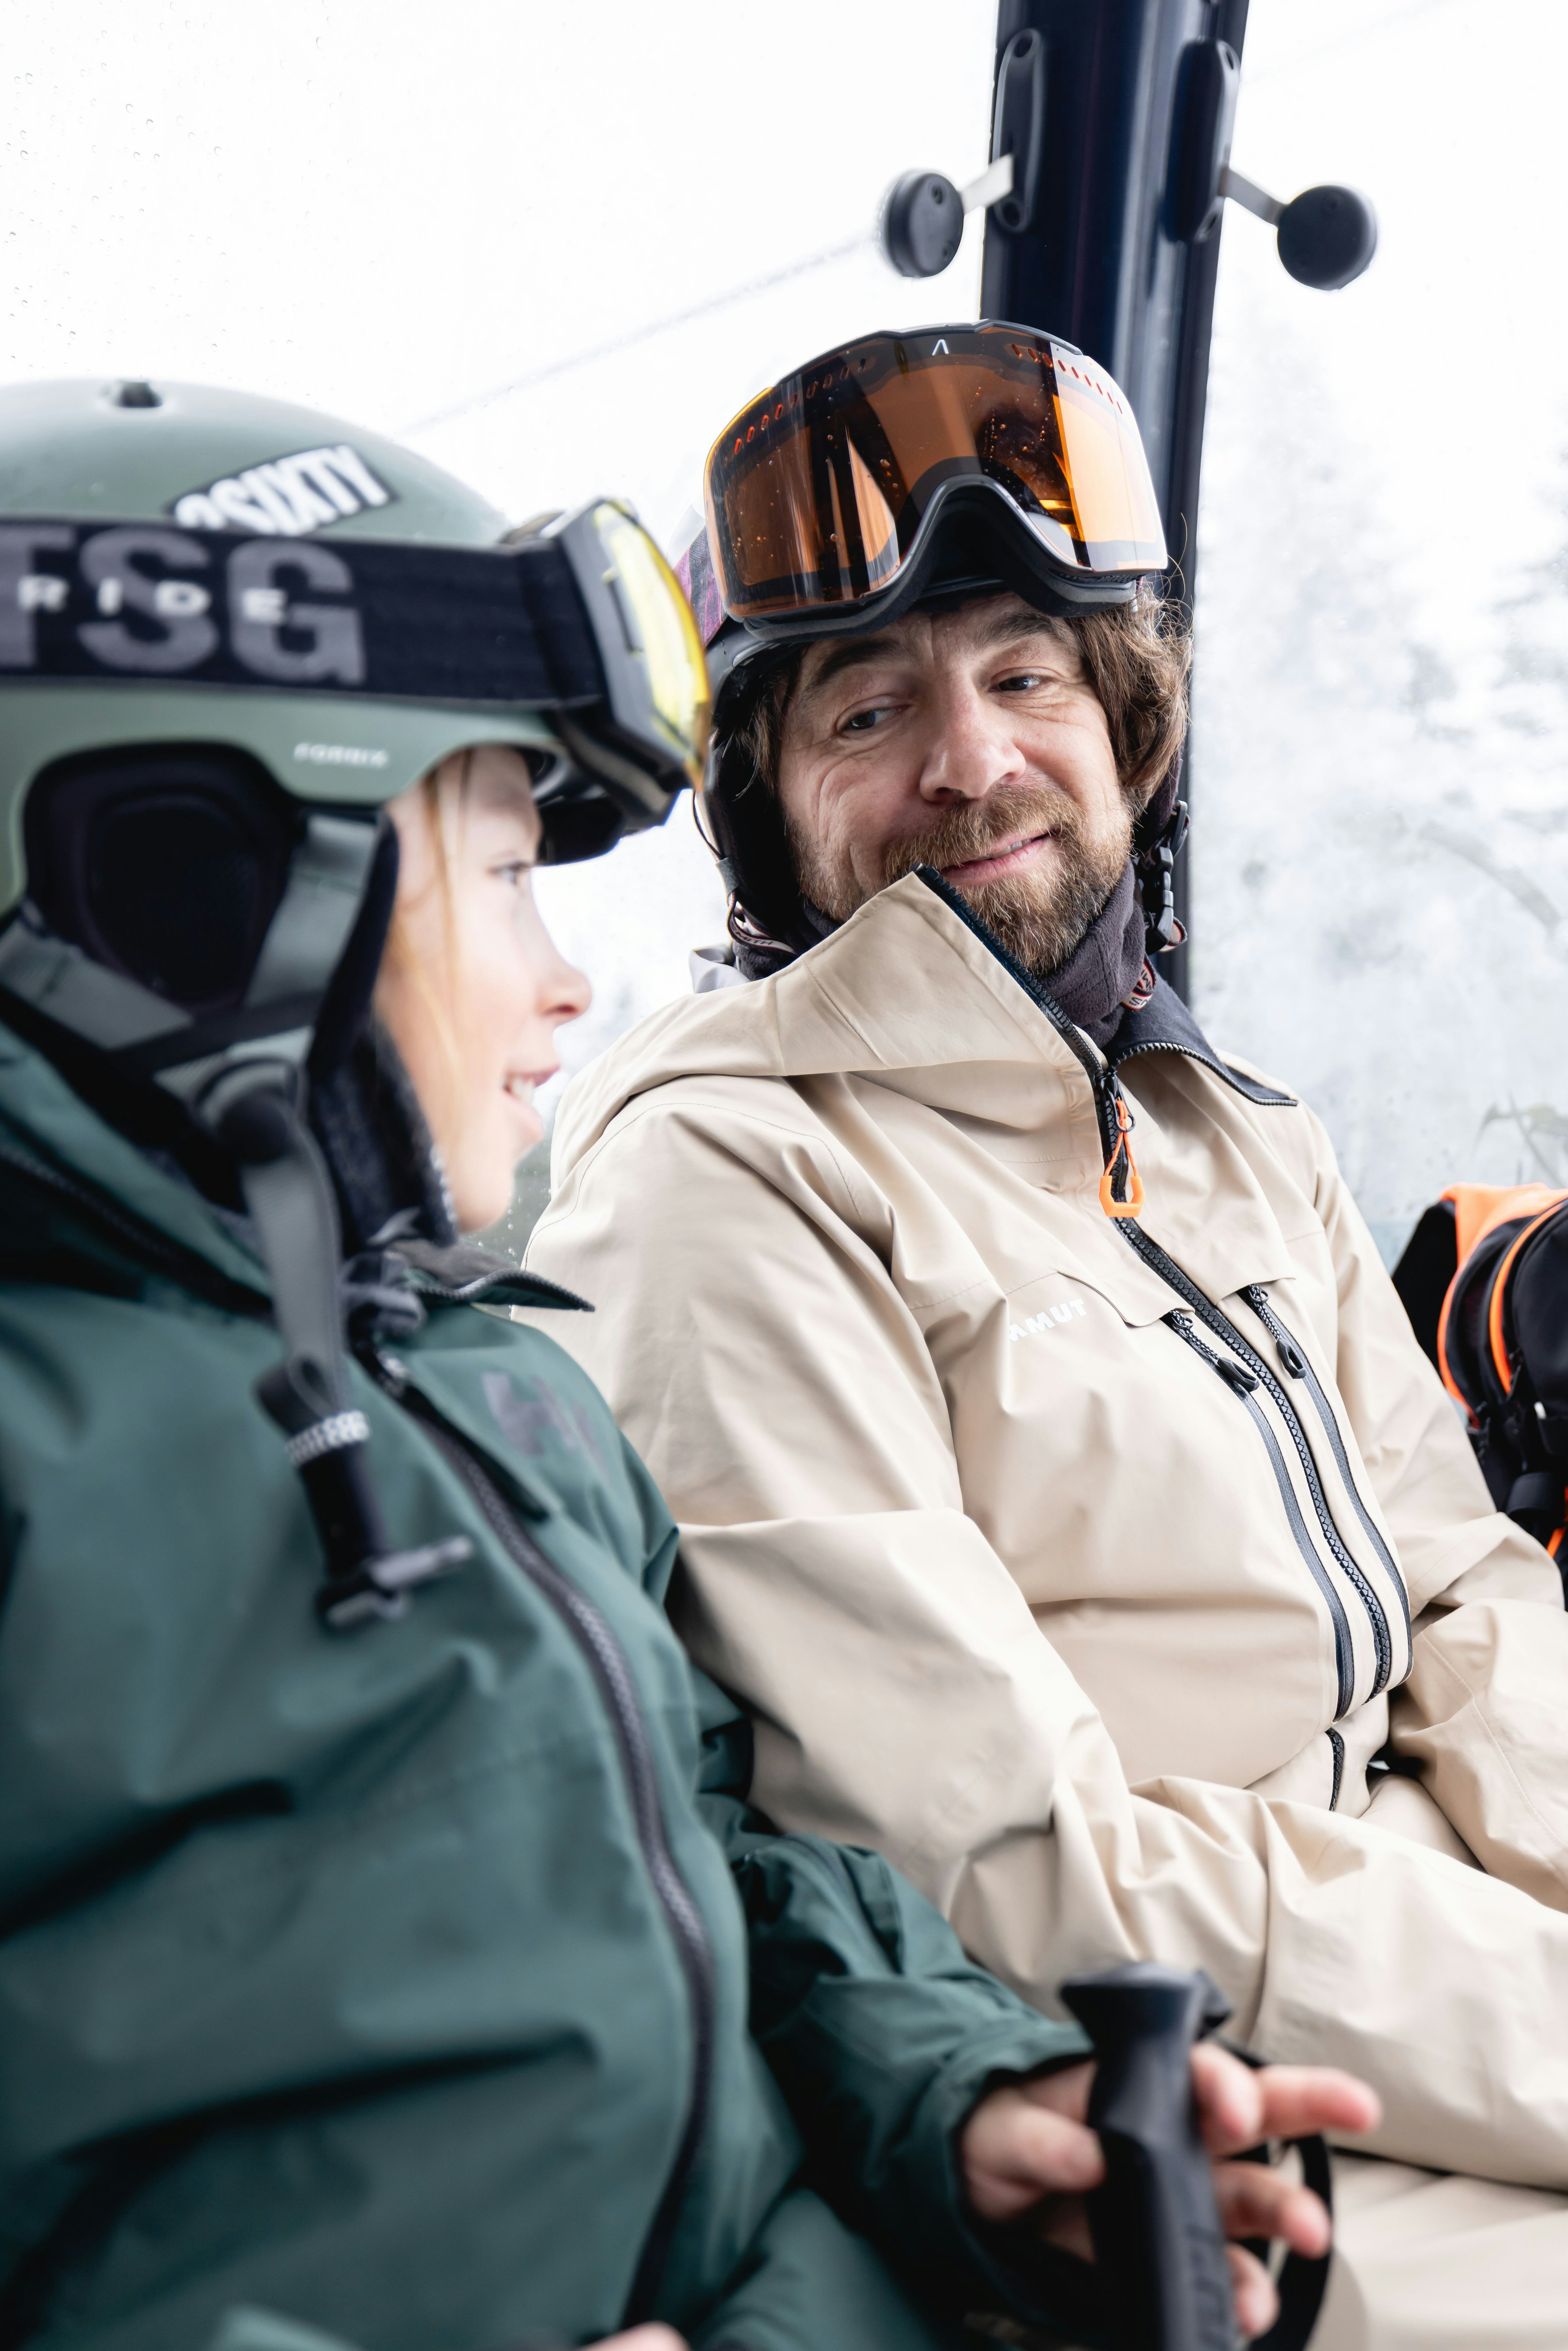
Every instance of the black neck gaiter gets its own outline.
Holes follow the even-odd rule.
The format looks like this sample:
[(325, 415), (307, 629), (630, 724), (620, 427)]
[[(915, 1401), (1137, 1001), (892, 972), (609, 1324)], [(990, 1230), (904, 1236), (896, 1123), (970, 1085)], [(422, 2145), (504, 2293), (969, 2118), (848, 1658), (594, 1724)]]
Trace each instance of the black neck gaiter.
[(1120, 1024), (1124, 1006), (1142, 977), (1145, 959), (1145, 914), (1132, 861), (1128, 862), (1108, 901), (1066, 960), (1041, 982), (1061, 1009), (1103, 1049), (1108, 1048)]
[[(1146, 804), (1135, 829), (1134, 852), (1107, 902), (1072, 953), (1041, 982), (1064, 1012), (1104, 1051), (1113, 1040), (1125, 1009), (1152, 992), (1153, 973), (1145, 959), (1151, 941), (1142, 872), (1149, 872), (1156, 883), (1160, 843), (1175, 833), (1176, 848), (1182, 828), (1176, 823), (1183, 761), (1179, 751)], [(1158, 914), (1158, 889), (1153, 903)]]

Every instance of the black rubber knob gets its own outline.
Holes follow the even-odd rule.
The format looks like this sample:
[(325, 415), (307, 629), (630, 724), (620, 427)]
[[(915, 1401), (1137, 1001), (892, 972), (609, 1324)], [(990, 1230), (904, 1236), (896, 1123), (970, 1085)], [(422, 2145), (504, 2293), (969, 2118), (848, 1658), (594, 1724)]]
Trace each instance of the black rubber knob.
[(1278, 252), (1284, 268), (1297, 281), (1321, 290), (1337, 290), (1352, 282), (1367, 269), (1377, 249), (1377, 224), (1372, 205), (1358, 191), (1326, 183), (1306, 190), (1286, 206), (1278, 223)]
[(881, 225), (881, 242), (885, 257), (898, 273), (908, 277), (930, 277), (946, 269), (955, 257), (962, 239), (964, 217), (962, 197), (954, 183), (940, 173), (919, 170), (907, 172), (894, 183), (885, 201)]

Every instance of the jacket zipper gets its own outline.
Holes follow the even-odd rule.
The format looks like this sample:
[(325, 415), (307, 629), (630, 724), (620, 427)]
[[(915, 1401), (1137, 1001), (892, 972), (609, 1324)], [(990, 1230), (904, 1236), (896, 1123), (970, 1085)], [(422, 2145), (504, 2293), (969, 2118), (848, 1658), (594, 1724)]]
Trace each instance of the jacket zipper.
[(1345, 1756), (1344, 1738), (1331, 1727), (1326, 1733), (1331, 1745), (1333, 1762), (1333, 1780), (1329, 1810), (1336, 1811), (1342, 1788)]
[[(1142, 1229), (1133, 1216), (1124, 1215), (1113, 1220), (1136, 1255), (1189, 1305), (1194, 1313), (1239, 1358), (1269, 1395), (1291, 1437), (1324, 1541), (1366, 1612), (1374, 1643), (1375, 1667), (1373, 1696), (1386, 1687), (1392, 1669), (1392, 1643), (1385, 1614), (1373, 1588), (1346, 1549), (1332, 1519), (1306, 1434), (1283, 1388), (1245, 1336), (1170, 1256)], [(1002, 964), (1056, 1030), (1086, 1072), (1096, 1109), (1103, 1159), (1108, 1168), (1115, 1159), (1122, 1135), (1116, 1106), (1123, 1097), (1114, 1069), (1093, 1053), (1080, 1032), (1049, 994), (983, 925), (962, 898), (934, 868), (921, 866), (921, 878)], [(1321, 1563), (1312, 1546), (1314, 1574), (1321, 1583)]]
[(672, 2170), (641, 2254), (622, 2323), (632, 2325), (654, 2316), (653, 2301), (705, 2134), (711, 2090), (716, 2011), (714, 1959), (700, 1909), (680, 1873), (671, 1846), (648, 1733), (625, 1655), (604, 1616), (533, 1542), (466, 1442), (410, 1384), (394, 1360), (365, 1352), (361, 1358), (384, 1394), (417, 1421), (469, 1490), (507, 1554), (559, 1616), (590, 1665), (615, 1730), (635, 1825), (648, 1873), (676, 1947), (692, 2006), (693, 2046), (686, 2121)]
[(1166, 1252), (1131, 1220), (1122, 1220), (1121, 1227), (1134, 1252), (1191, 1306), (1194, 1312), (1234, 1353), (1269, 1395), (1291, 1437), (1322, 1532), (1331, 1554), (1361, 1602), (1369, 1621), (1375, 1646), (1375, 1669), (1372, 1695), (1379, 1694), (1387, 1685), (1392, 1668), (1392, 1644), (1386, 1615), (1375, 1590), (1344, 1545), (1331, 1515), (1304, 1430), (1285, 1393), (1267, 1364), (1224, 1313)]
[(1271, 1306), (1267, 1290), (1260, 1284), (1245, 1287), (1240, 1293), (1274, 1339), (1282, 1364), (1289, 1375), (1302, 1379), (1312, 1398), (1331, 1447), (1343, 1485), (1399, 1600), (1404, 1625), (1407, 1670), (1411, 1656), (1411, 1628), (1408, 1598), (1403, 1577), (1385, 1542), (1366, 1509), (1354, 1476), (1335, 1415), (1307, 1356)]
[(1265, 1444), (1290, 1526), (1299, 1551), (1328, 1607), (1333, 1629), (1337, 1682), (1336, 1719), (1347, 1713), (1354, 1695), (1354, 1653), (1348, 1621), (1341, 1597), (1312, 1540), (1279, 1441), (1254, 1395), (1260, 1383), (1251, 1371), (1230, 1356), (1218, 1355), (1198, 1334), (1191, 1314), (1174, 1309), (1161, 1319), (1218, 1374), (1247, 1407)]

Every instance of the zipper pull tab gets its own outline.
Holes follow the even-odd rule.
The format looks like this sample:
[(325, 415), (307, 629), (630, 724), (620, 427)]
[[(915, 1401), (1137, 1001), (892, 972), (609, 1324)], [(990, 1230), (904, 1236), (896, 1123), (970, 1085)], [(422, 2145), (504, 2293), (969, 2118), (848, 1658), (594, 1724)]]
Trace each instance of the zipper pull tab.
[(1274, 1338), (1280, 1360), (1288, 1375), (1299, 1379), (1306, 1377), (1305, 1359), (1274, 1314), (1270, 1311), (1268, 1291), (1260, 1283), (1245, 1286), (1241, 1294)]
[[(1116, 1144), (1105, 1166), (1099, 1186), (1099, 1201), (1106, 1216), (1118, 1219), (1135, 1217), (1145, 1202), (1145, 1190), (1134, 1159), (1129, 1138), (1135, 1121), (1113, 1076), (1111, 1081), (1112, 1101), (1117, 1125)], [(1124, 1160), (1128, 1189), (1125, 1198), (1118, 1197), (1113, 1185), (1119, 1163)]]
[(1215, 1370), (1224, 1382), (1239, 1395), (1249, 1394), (1260, 1386), (1259, 1379), (1238, 1361), (1230, 1356), (1217, 1353), (1213, 1357)]

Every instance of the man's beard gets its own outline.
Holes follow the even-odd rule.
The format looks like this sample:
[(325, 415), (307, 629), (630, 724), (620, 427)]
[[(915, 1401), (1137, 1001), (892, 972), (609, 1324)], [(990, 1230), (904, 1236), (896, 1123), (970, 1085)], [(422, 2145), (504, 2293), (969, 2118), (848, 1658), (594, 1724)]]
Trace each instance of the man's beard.
[[(1029, 866), (992, 881), (959, 888), (964, 900), (1019, 965), (1041, 979), (1055, 972), (1074, 950), (1115, 889), (1131, 852), (1132, 818), (1124, 805), (1111, 831), (1101, 840), (1090, 837), (1081, 810), (1067, 793), (1003, 786), (978, 801), (964, 802), (947, 810), (928, 831), (890, 842), (883, 857), (880, 889), (924, 864), (939, 870), (981, 859), (998, 845), (1051, 832), (1056, 850), (1047, 864)], [(830, 862), (815, 841), (791, 822), (789, 829), (801, 894), (833, 921), (846, 920), (869, 895), (847, 864)]]

